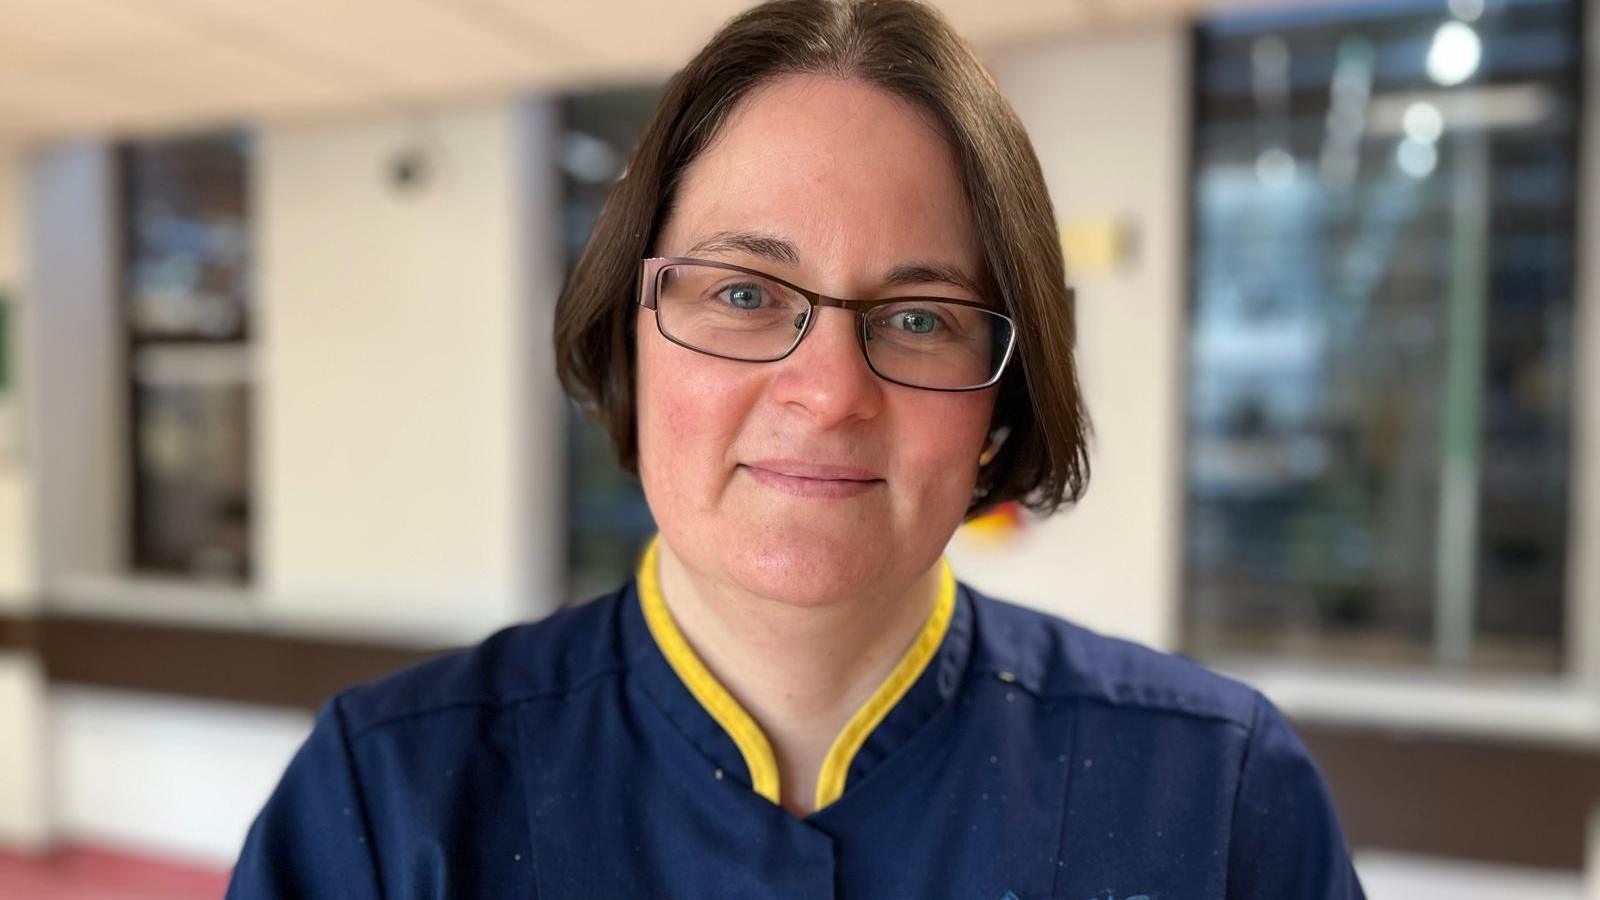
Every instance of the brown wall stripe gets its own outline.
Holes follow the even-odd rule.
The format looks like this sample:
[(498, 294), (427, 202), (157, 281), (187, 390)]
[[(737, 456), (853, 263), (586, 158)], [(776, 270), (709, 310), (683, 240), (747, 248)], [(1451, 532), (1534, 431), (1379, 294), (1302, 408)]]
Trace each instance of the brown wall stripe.
[(432, 652), (374, 644), (268, 634), (98, 620), (51, 618), (43, 630), (41, 648), (48, 680), (95, 684), (232, 701), (315, 709), (332, 694), (349, 685), (377, 677), (437, 654)]
[(142, 622), (110, 618), (47, 615), (39, 618), (0, 617), (0, 648), (37, 652), (49, 681), (148, 691), (216, 700), (316, 710), (332, 694), (349, 685), (375, 678), (450, 649), (428, 650), (366, 642)]
[(1295, 727), (1316, 759), (1336, 799), (1342, 824), (1352, 845), (1509, 864), (1578, 871), (1584, 867), (1589, 812), (1600, 807), (1600, 748), (1583, 749), (1298, 722)]
[(0, 613), (0, 652), (9, 651), (29, 651), (34, 649), (37, 644), (35, 619), (31, 617)]

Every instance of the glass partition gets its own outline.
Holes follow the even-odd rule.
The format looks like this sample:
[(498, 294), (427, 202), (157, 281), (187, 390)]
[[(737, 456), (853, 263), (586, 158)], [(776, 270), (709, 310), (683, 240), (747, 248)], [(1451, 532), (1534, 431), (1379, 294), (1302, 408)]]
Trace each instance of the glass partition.
[(1427, 669), (1555, 672), (1561, 669), (1568, 513), (1579, 69), (1578, 5), (1567, 0), (1352, 4), (1230, 16), (1203, 22), (1196, 30), (1191, 299), (1188, 353), (1185, 583), (1187, 646), (1198, 656), (1380, 661)]

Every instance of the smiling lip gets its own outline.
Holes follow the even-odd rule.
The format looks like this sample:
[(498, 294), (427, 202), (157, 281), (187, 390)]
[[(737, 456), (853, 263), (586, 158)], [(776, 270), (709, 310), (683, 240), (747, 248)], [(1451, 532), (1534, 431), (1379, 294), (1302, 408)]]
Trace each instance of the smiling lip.
[(742, 465), (744, 469), (759, 483), (794, 496), (824, 498), (844, 498), (859, 495), (880, 486), (886, 482), (868, 470), (851, 467), (822, 465), (793, 460), (762, 460)]

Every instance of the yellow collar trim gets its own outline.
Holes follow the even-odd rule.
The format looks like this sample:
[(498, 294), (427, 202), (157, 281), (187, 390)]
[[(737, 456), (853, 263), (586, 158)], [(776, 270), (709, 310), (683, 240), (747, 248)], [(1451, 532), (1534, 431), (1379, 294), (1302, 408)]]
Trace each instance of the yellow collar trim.
[[(670, 665), (700, 704), (731, 737), (748, 767), (754, 791), (776, 805), (780, 800), (778, 767), (770, 743), (758, 724), (725, 689), (694, 652), (678, 628), (662, 596), (658, 579), (659, 535), (650, 541), (639, 564), (638, 583), (641, 604), (647, 628)], [(822, 764), (815, 794), (815, 809), (820, 810), (838, 799), (843, 793), (850, 764), (870, 734), (917, 680), (940, 647), (954, 613), (956, 582), (947, 561), (941, 558), (939, 590), (935, 605), (914, 642), (877, 690), (856, 712), (837, 735)]]
[(838, 799), (843, 793), (849, 766), (869, 735), (906, 693), (925, 669), (942, 643), (952, 618), (955, 604), (955, 580), (948, 562), (941, 557), (938, 593), (933, 608), (914, 642), (888, 676), (841, 730), (824, 759), (816, 788), (815, 808), (820, 810)]

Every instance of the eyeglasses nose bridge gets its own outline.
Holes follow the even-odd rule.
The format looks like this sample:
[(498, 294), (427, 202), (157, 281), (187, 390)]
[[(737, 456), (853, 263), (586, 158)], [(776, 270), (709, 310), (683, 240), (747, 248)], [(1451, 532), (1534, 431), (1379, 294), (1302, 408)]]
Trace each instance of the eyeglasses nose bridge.
[(839, 309), (855, 317), (853, 327), (858, 348), (869, 369), (873, 368), (867, 350), (866, 309), (862, 308), (862, 304), (869, 304), (873, 301), (851, 300), (823, 295), (819, 293), (812, 293), (807, 295), (810, 305), (804, 327), (787, 355), (794, 353), (810, 335), (819, 317), (818, 310), (825, 308)]
[(806, 331), (810, 331), (810, 324), (817, 319), (817, 310), (824, 308), (839, 309), (855, 317), (857, 330), (863, 343), (862, 349), (865, 353), (864, 341), (866, 337), (867, 307), (874, 305), (874, 301), (866, 300), (853, 300), (812, 293), (809, 297), (812, 308), (809, 312), (809, 320)]

